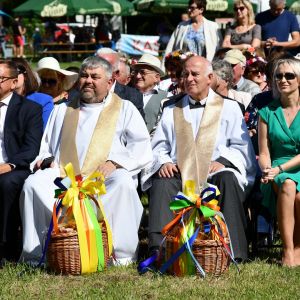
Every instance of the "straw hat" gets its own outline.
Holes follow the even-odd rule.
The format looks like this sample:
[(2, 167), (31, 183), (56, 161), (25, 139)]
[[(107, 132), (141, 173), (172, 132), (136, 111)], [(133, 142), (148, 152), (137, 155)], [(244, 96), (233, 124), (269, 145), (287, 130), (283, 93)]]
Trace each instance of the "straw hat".
[(60, 68), (59, 62), (53, 57), (46, 57), (41, 59), (40, 59), (37, 64), (37, 68), (36, 70), (39, 75), (42, 70), (46, 69), (55, 71), (64, 75), (63, 86), (64, 90), (69, 90), (74, 84), (78, 78), (78, 74), (74, 72), (68, 71)]
[(136, 64), (132, 65), (132, 68), (136, 68), (136, 66), (141, 66), (145, 65), (151, 67), (157, 71), (161, 76), (164, 76), (165, 73), (164, 72), (161, 68), (161, 61), (156, 57), (150, 54), (145, 54), (141, 56), (141, 57)]

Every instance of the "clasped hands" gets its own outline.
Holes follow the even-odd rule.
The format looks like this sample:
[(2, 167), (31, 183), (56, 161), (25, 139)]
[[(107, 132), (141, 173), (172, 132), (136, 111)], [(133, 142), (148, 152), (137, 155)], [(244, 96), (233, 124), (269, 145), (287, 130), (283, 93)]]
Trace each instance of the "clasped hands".
[[(177, 165), (172, 163), (166, 163), (162, 165), (158, 173), (159, 177), (164, 178), (173, 178), (175, 173), (179, 173), (179, 170)], [(210, 165), (209, 172), (209, 174), (212, 173), (216, 172), (226, 167), (222, 164), (216, 161), (212, 161)]]
[(273, 167), (275, 168), (270, 167), (266, 167), (266, 168), (262, 170), (262, 172), (261, 183), (266, 184), (270, 182), (274, 181), (275, 176), (277, 176), (280, 172), (280, 171), (279, 167)]

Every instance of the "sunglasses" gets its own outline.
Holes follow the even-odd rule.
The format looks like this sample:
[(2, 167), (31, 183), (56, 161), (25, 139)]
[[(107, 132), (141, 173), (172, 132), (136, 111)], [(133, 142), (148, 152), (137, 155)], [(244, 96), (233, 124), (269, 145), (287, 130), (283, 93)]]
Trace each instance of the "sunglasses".
[(288, 72), (286, 73), (279, 73), (275, 74), (275, 79), (278, 80), (282, 80), (284, 78), (287, 80), (294, 80), (296, 77), (297, 76), (293, 73)]
[(242, 11), (240, 12), (244, 11), (245, 7), (243, 6), (239, 7), (234, 7), (234, 11), (237, 12), (238, 11)]
[(45, 85), (48, 84), (46, 85), (52, 86), (56, 85), (58, 81), (55, 79), (53, 79), (41, 78), (41, 83)]
[(261, 70), (251, 70), (248, 72), (254, 75), (258, 75), (260, 72), (260, 74), (264, 74), (265, 72)]
[(144, 69), (136, 69), (132, 71), (131, 74), (134, 75), (140, 74), (142, 76), (146, 76), (151, 74), (155, 74), (155, 71), (147, 71)]

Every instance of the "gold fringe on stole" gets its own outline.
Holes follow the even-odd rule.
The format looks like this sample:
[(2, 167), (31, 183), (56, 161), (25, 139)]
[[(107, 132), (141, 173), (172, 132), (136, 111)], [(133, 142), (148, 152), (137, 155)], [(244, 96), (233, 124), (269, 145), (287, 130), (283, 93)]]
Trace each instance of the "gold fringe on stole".
[(182, 186), (188, 180), (193, 180), (197, 183), (196, 192), (201, 192), (203, 185), (207, 180), (211, 159), (213, 153), (220, 124), (222, 108), (223, 109), (224, 99), (216, 94), (214, 98), (208, 99), (206, 103), (198, 132), (195, 141), (194, 139), (192, 127), (190, 123), (185, 120), (183, 109), (183, 100), (179, 101), (176, 105), (173, 112), (175, 128), (177, 152), (177, 163), (181, 172), (182, 182)]

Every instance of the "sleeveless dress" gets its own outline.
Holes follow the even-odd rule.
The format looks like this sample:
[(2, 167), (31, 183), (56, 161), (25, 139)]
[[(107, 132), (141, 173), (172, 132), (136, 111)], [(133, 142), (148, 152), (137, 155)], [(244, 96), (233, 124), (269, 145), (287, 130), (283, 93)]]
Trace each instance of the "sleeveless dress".
[[(279, 98), (272, 102), (267, 106), (259, 110), (259, 115), (268, 125), (268, 133), (270, 144), (270, 153), (273, 168), (286, 162), (300, 153), (300, 113), (299, 111), (289, 128), (287, 125)], [(264, 196), (262, 204), (268, 208), (269, 208), (273, 216), (276, 215), (276, 196), (272, 188), (272, 184), (261, 184), (261, 190)], [(292, 170), (285, 171), (275, 177), (274, 181), (279, 188), (287, 178), (296, 182), (296, 186), (298, 193), (300, 190), (300, 166)]]

